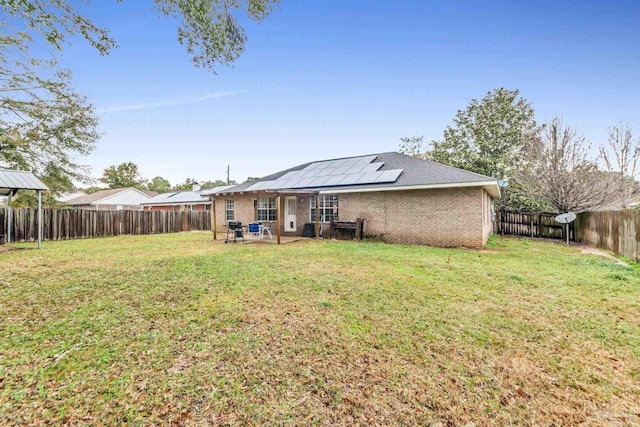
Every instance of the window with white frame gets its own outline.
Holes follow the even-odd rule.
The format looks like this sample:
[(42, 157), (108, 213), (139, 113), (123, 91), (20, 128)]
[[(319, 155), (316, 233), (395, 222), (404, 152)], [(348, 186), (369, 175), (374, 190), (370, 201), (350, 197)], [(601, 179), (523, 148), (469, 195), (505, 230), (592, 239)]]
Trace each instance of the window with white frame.
[(234, 219), (234, 200), (232, 199), (227, 199), (226, 202), (226, 217), (225, 217), (227, 221), (233, 221)]
[[(319, 211), (319, 221), (323, 222), (338, 221), (338, 195), (318, 195)], [(312, 194), (311, 198), (310, 209), (310, 214), (311, 222), (316, 222), (316, 198)]]
[(277, 221), (277, 203), (275, 197), (265, 197), (263, 198), (257, 198), (257, 221)]

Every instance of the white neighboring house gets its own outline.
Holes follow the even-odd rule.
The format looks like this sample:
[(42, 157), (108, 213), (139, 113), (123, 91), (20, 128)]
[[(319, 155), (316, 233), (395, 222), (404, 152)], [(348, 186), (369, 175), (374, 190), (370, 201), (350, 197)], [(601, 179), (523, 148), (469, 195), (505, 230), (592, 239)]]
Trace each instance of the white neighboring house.
[(86, 196), (87, 194), (81, 191), (76, 191), (78, 192), (68, 193), (63, 193), (56, 197), (56, 201), (63, 203), (67, 202), (68, 201), (82, 196)]
[(115, 189), (104, 190), (67, 200), (65, 204), (75, 209), (106, 210), (142, 210), (141, 203), (147, 201), (158, 194), (156, 192), (148, 191), (142, 191), (135, 188), (121, 188)]

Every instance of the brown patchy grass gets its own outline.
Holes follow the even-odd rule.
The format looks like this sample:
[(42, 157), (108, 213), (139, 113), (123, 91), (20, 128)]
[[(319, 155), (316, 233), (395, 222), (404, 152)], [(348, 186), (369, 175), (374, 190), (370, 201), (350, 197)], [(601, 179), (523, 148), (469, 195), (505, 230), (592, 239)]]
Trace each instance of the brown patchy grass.
[(344, 242), (299, 242), (281, 246), (212, 244), (207, 234), (188, 234), (129, 237), (46, 243), (42, 251), (13, 251), (0, 253), (0, 424), (19, 425), (68, 424), (285, 425), (638, 425), (640, 418), (640, 276), (637, 269), (559, 245), (515, 239), (493, 239), (487, 252)]

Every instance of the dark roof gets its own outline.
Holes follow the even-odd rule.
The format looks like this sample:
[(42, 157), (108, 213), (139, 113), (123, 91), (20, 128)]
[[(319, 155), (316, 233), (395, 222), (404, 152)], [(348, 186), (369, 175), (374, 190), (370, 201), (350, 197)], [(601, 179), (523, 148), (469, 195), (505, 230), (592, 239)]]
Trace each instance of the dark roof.
[(48, 187), (34, 175), (29, 172), (14, 170), (0, 169), (0, 194), (8, 194), (10, 190), (26, 189), (31, 190), (48, 190)]
[[(457, 168), (421, 159), (395, 152), (374, 154), (369, 156), (376, 156), (375, 162), (384, 162), (383, 166), (378, 170), (382, 171), (403, 169), (396, 182), (323, 187), (319, 188), (307, 188), (311, 190), (364, 189), (373, 187), (378, 188), (400, 187), (405, 186), (456, 184), (496, 181), (494, 178)], [(315, 162), (309, 162), (272, 174), (251, 182), (240, 184), (223, 192), (228, 193), (243, 191), (259, 182), (276, 180), (289, 172), (301, 170)], [(350, 158), (363, 157), (368, 156), (355, 156)], [(346, 158), (325, 160), (341, 160)]]
[[(66, 204), (78, 206), (83, 205), (88, 205), (103, 199), (114, 195), (124, 191), (132, 189), (134, 187), (128, 187), (124, 188), (110, 189), (98, 191), (94, 193), (74, 198), (65, 202)], [(139, 191), (146, 195), (150, 197), (154, 197), (159, 193), (151, 191), (144, 191), (135, 189), (133, 190)]]

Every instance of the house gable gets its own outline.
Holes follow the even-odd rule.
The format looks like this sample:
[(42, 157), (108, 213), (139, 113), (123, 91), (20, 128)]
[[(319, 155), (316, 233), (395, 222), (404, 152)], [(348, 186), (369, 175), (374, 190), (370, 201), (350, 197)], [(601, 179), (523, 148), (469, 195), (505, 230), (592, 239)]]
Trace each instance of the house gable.
[(123, 191), (108, 196), (97, 200), (90, 203), (93, 205), (102, 205), (100, 204), (131, 206), (138, 205), (143, 202), (148, 200), (152, 197), (145, 193), (134, 188), (128, 188)]

